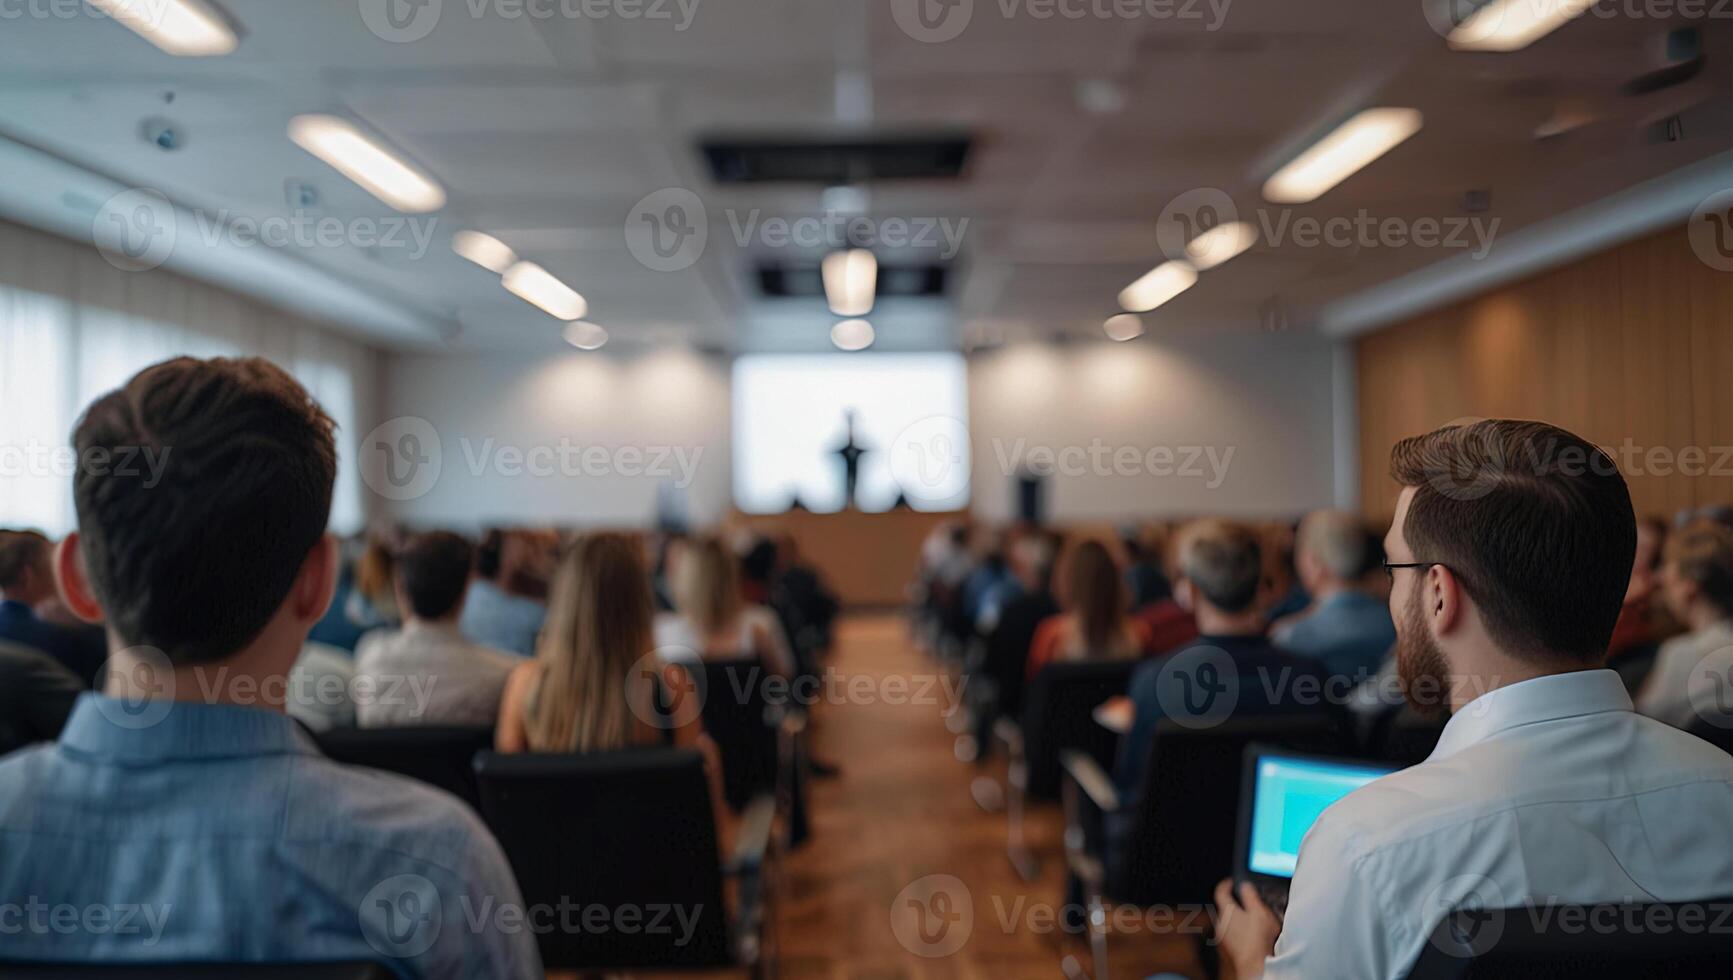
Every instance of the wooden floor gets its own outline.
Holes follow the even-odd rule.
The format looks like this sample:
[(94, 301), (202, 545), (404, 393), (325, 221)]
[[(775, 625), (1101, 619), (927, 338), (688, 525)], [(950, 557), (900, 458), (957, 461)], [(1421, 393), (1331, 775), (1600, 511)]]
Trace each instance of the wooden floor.
[[(1059, 933), (1053, 924), (1064, 898), (1058, 805), (1032, 813), (1032, 844), (1043, 859), (1039, 880), (1025, 884), (1005, 856), (1005, 816), (982, 811), (971, 797), (970, 781), (982, 772), (1003, 777), (1000, 763), (983, 770), (958, 762), (943, 717), (946, 700), (943, 673), (911, 647), (902, 621), (892, 615), (848, 618), (841, 625), (826, 702), (816, 710), (815, 752), (845, 769), (842, 778), (815, 783), (811, 791), (814, 839), (785, 862), (778, 931), (784, 977), (835, 980), (892, 980), (924, 978), (1010, 979), (1063, 977), (1062, 960), (1072, 954), (1088, 969), (1087, 944)], [(1189, 941), (1133, 925), (1113, 938), (1113, 978), (1140, 978), (1165, 970), (1198, 975)], [(868, 696), (849, 696), (862, 684)]]

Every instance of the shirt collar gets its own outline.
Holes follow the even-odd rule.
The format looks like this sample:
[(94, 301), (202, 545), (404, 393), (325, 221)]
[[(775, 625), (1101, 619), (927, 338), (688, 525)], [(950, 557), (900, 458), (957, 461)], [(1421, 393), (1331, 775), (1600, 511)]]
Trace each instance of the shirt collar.
[(1454, 713), (1428, 761), (1443, 759), (1503, 732), (1523, 726), (1600, 713), (1633, 711), (1633, 703), (1619, 675), (1608, 668), (1542, 676), (1502, 687), (1481, 695)]
[(88, 692), (80, 695), (59, 739), (61, 750), (106, 761), (136, 763), (291, 754), (320, 754), (310, 737), (287, 715), (269, 709), (221, 704), (160, 701), (133, 702)]

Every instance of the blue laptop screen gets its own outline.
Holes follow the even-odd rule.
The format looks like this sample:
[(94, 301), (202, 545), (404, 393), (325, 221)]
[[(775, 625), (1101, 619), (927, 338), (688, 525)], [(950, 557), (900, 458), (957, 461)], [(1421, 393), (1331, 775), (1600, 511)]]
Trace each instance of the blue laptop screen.
[(1349, 793), (1386, 774), (1389, 770), (1358, 765), (1264, 755), (1257, 762), (1248, 862), (1251, 872), (1280, 877), (1293, 877), (1303, 837), (1326, 808)]

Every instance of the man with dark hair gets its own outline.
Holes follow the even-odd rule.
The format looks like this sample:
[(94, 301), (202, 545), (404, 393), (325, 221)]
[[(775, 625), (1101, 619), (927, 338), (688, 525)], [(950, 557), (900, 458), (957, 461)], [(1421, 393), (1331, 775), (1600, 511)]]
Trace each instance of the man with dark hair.
[(107, 657), (107, 645), (101, 629), (92, 627), (75, 628), (46, 621), (36, 612), (36, 607), (56, 597), (51, 558), (53, 547), (49, 539), (36, 531), (0, 531), (0, 640), (36, 650), (47, 655), (72, 671), (87, 687), (93, 684)]
[(52, 741), (58, 737), (77, 698), (86, 688), (79, 678), (61, 664), (37, 650), (0, 642), (0, 756), (35, 742)]
[(490, 727), (495, 723), (507, 677), (519, 660), (508, 654), (467, 641), (457, 627), (471, 577), (473, 549), (466, 539), (449, 532), (433, 532), (412, 537), (398, 555), (395, 567), (396, 601), (406, 620), (400, 630), (373, 630), (360, 643), (355, 660), (358, 692), (357, 716), (360, 727), (392, 727), (430, 725), (462, 727)]
[(1217, 887), (1222, 947), (1239, 977), (1381, 978), (1405, 976), (1437, 925), (1452, 911), (1563, 904), (1692, 901), (1733, 895), (1733, 852), (1716, 844), (1733, 822), (1733, 759), (1706, 743), (1636, 714), (1618, 674), (1600, 667), (1624, 595), (1635, 546), (1635, 523), (1625, 483), (1608, 455), (1576, 436), (1545, 423), (1491, 420), (1406, 439), (1392, 452), (1392, 474), (1402, 488), (1386, 543), (1399, 673), (1415, 706), (1455, 712), (1427, 762), (1374, 782), (1327, 809), (1304, 839), (1284, 924), (1248, 885)]
[[(111, 657), (101, 693), (81, 696), (57, 744), (24, 750), (0, 762), (0, 893), (58, 907), (136, 910), (134, 929), (16, 930), (5, 939), (8, 958), (75, 961), (388, 960), (405, 976), (542, 976), (533, 935), (467, 922), (463, 908), (522, 905), (515, 881), (496, 842), (472, 811), (450, 796), (402, 777), (330, 763), (284, 711), (289, 670), (332, 596), (337, 545), (325, 532), (336, 468), (332, 422), (299, 384), (264, 359), (178, 359), (151, 366), (90, 406), (76, 428), (74, 494), (79, 526), (54, 556), (62, 594), (73, 613), (108, 623)], [(149, 479), (113, 462), (145, 449), (166, 456), (166, 465)]]
[(515, 591), (513, 585), (524, 562), (525, 543), (521, 534), (494, 528), (485, 533), (475, 555), (475, 573), (459, 622), (462, 634), (475, 643), (521, 656), (532, 656), (546, 616), (546, 604)]
[(1130, 713), (1129, 729), (1120, 742), (1114, 778), (1124, 799), (1138, 800), (1148, 755), (1161, 718), (1198, 726), (1213, 725), (1231, 715), (1325, 709), (1324, 676), (1315, 662), (1272, 645), (1265, 635), (1267, 592), (1262, 547), (1255, 531), (1241, 524), (1207, 519), (1183, 527), (1176, 541), (1175, 599), (1195, 616), (1199, 631), (1197, 639), (1139, 667), (1129, 683), (1128, 708), (1123, 700), (1108, 707), (1109, 717)]

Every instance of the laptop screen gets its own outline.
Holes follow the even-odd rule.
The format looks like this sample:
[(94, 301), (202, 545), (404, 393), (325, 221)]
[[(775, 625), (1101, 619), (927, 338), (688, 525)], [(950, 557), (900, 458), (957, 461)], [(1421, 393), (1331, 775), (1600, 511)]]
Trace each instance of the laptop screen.
[(1271, 754), (1258, 755), (1252, 782), (1253, 808), (1251, 815), (1247, 868), (1254, 873), (1290, 879), (1294, 874), (1303, 837), (1326, 808), (1349, 793), (1392, 771), (1388, 768), (1365, 764)]

